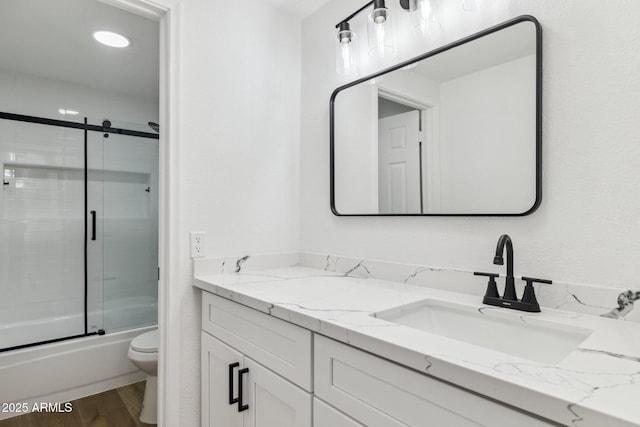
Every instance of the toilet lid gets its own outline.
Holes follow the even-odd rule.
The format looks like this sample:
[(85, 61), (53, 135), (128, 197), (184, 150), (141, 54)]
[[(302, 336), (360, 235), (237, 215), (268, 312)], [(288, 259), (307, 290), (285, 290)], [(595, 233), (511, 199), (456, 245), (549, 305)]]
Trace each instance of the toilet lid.
[(131, 348), (136, 351), (146, 353), (158, 352), (158, 329), (142, 334), (133, 339), (131, 343)]

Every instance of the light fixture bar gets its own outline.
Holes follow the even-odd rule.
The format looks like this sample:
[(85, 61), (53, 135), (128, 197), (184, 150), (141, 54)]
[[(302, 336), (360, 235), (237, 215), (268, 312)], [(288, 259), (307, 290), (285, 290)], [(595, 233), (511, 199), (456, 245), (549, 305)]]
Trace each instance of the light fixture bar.
[[(340, 27), (341, 24), (349, 21), (368, 7), (374, 4), (374, 0), (372, 0), (367, 3), (350, 15), (345, 18), (337, 24), (335, 26), (336, 29)], [(410, 9), (409, 4), (409, 0), (399, 0), (400, 5), (403, 9), (408, 11)]]
[(349, 21), (368, 7), (374, 3), (374, 1), (372, 0), (364, 5), (359, 9), (335, 25), (335, 28), (339, 28), (341, 24)]

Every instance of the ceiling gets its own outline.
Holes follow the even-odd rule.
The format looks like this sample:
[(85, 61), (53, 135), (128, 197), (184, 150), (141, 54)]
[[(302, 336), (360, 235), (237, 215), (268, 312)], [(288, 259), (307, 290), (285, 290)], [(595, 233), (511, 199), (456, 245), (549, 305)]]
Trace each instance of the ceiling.
[[(159, 27), (157, 22), (102, 3), (97, 0), (0, 0), (0, 68), (131, 95), (157, 101), (159, 82)], [(303, 19), (331, 0), (258, 0)], [(91, 37), (95, 30), (109, 30), (125, 35), (133, 42), (129, 47), (122, 49), (109, 48), (98, 43)]]
[(303, 18), (309, 15), (331, 1), (332, 0), (259, 0), (287, 12), (295, 15), (301, 18)]
[[(157, 101), (159, 88), (159, 27), (157, 22), (101, 3), (96, 0), (0, 0), (0, 68), (136, 96)], [(109, 30), (123, 34), (131, 40), (131, 45), (123, 49), (111, 48), (100, 44), (91, 37), (95, 30)]]
[(410, 71), (421, 74), (438, 83), (442, 83), (501, 64), (531, 55), (536, 54), (536, 39), (535, 26), (530, 22), (525, 21), (456, 47), (421, 61), (418, 66)]

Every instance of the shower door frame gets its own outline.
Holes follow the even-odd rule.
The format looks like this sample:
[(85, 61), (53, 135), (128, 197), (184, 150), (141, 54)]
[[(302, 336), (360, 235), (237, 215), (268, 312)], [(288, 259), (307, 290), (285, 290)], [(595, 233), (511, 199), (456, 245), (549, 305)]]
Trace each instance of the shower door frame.
[(83, 122), (76, 122), (46, 118), (34, 116), (3, 112), (0, 112), (0, 119), (7, 120), (44, 125), (82, 130), (84, 131), (84, 246), (84, 333), (14, 346), (4, 348), (0, 348), (0, 353), (69, 340), (86, 337), (105, 334), (104, 328), (94, 332), (88, 332), (88, 252), (89, 226), (87, 214), (88, 206), (88, 132), (92, 131), (155, 139), (160, 139), (159, 134), (119, 128), (115, 128), (89, 124), (86, 116)]

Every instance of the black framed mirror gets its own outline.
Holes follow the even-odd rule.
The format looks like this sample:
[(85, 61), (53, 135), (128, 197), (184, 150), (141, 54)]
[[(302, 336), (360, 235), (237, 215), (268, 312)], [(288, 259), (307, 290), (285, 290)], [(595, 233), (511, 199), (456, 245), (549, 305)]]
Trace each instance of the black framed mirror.
[(338, 216), (521, 216), (535, 212), (541, 201), (541, 123), (542, 31), (539, 22), (533, 16), (521, 16), (335, 89), (330, 100), (330, 170), (331, 210)]

